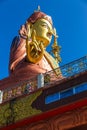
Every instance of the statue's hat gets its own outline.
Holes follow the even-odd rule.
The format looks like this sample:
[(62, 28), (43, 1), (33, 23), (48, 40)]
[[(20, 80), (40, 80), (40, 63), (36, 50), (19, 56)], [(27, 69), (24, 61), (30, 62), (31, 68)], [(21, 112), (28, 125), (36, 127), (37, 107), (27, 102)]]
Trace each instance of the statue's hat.
[(28, 23), (35, 23), (38, 19), (42, 19), (42, 18), (47, 20), (48, 21), (52, 24), (52, 18), (48, 15), (40, 11), (35, 11), (27, 20)]

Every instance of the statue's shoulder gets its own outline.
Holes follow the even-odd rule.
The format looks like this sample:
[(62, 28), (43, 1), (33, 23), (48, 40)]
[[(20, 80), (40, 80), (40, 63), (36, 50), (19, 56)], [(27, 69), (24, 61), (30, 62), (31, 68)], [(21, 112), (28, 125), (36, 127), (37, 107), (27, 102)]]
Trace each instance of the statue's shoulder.
[(16, 50), (19, 44), (19, 40), (20, 40), (19, 36), (15, 36), (12, 41), (10, 48), (10, 53), (14, 53)]

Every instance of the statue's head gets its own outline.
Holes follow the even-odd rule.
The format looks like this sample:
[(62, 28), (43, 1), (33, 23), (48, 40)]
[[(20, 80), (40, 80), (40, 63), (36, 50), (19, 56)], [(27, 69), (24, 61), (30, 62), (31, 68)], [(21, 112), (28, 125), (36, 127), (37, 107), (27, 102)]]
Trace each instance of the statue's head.
[(26, 23), (28, 23), (26, 24), (30, 26), (30, 32), (32, 35), (32, 33), (35, 29), (36, 35), (36, 40), (42, 41), (43, 42), (45, 47), (51, 42), (53, 31), (52, 25), (52, 21), (51, 17), (42, 12), (38, 11), (35, 12), (28, 18)]

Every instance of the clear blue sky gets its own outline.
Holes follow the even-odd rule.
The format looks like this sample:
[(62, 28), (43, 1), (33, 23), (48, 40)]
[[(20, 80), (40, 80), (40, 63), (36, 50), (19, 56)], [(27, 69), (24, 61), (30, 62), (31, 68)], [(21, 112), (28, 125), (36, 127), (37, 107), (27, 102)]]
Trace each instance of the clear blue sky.
[[(25, 23), (26, 19), (32, 14), (34, 10), (36, 10), (38, 5), (40, 5), (42, 11), (51, 16), (52, 16), (53, 21), (58, 33), (59, 37), (58, 41), (60, 46), (62, 47), (60, 55), (61, 55), (62, 61), (60, 64), (61, 65), (65, 64), (84, 56), (87, 54), (87, 0), (0, 0), (0, 79), (2, 79), (8, 76), (8, 69), (9, 55), (10, 47), (12, 40), (14, 37), (14, 36), (18, 35), (18, 31), (21, 25)], [(50, 48), (49, 46), (48, 51)]]

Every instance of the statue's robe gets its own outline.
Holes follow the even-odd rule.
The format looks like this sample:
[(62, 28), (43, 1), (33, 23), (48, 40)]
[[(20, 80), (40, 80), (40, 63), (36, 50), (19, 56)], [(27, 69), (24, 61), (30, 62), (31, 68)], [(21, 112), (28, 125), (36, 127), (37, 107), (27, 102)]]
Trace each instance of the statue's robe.
[(27, 61), (26, 58), (26, 40), (22, 38), (16, 37), (15, 37), (12, 43), (10, 54), (10, 60), (9, 65), (10, 75), (12, 75), (19, 79), (19, 78), (22, 79), (22, 78), (25, 79), (29, 79), (34, 77), (41, 73), (45, 73), (54, 69), (58, 67), (58, 65), (55, 60), (49, 53), (45, 51), (42, 59), (37, 63), (32, 63)]
[[(42, 59), (37, 63), (36, 64), (28, 62), (26, 59), (26, 40), (19, 37), (15, 37), (13, 40), (11, 47), (10, 53), (9, 66), (9, 76), (5, 78), (0, 81), (0, 88), (1, 90), (9, 87), (12, 87), (23, 82), (31, 79), (35, 77), (37, 77), (37, 75), (41, 73), (45, 73), (57, 68), (58, 66), (58, 65), (55, 60), (49, 53), (45, 51)], [(61, 79), (63, 78), (61, 74), (60, 69), (57, 70), (52, 73), (49, 73), (49, 75), (53, 77), (51, 77), (54, 83), (55, 79), (57, 80), (61, 78)], [(59, 75), (57, 78), (58, 73)]]

